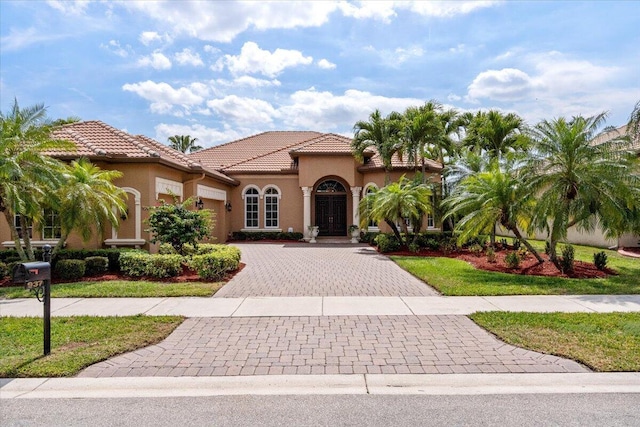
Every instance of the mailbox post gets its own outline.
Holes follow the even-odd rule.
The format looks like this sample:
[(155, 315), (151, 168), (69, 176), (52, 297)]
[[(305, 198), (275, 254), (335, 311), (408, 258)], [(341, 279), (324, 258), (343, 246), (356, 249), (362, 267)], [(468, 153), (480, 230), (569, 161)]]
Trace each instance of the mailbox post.
[(44, 355), (50, 354), (50, 338), (51, 334), (50, 321), (50, 291), (51, 269), (50, 261), (51, 259), (51, 246), (46, 244), (43, 248), (44, 253), (43, 258), (43, 262), (34, 262), (22, 263), (15, 266), (13, 270), (13, 280), (14, 284), (22, 284), (28, 289), (34, 291), (39, 301), (44, 303)]

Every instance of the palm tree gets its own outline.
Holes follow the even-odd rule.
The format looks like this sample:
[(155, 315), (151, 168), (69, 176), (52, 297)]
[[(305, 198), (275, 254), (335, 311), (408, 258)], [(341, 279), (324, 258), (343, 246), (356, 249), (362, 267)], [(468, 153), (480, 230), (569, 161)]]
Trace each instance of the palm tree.
[(473, 115), (469, 113), (464, 115), (465, 127), (466, 135), (463, 141), (463, 144), (472, 148), (486, 151), (490, 158), (496, 158), (500, 159), (508, 153), (515, 151), (527, 151), (529, 144), (529, 140), (525, 132), (527, 128), (525, 123), (522, 118), (513, 113), (503, 114), (496, 110), (491, 110), (487, 112), (480, 111)]
[(628, 138), (618, 137), (600, 144), (592, 143), (599, 129), (606, 120), (606, 114), (602, 113), (595, 116), (586, 118), (580, 116), (567, 120), (563, 118), (540, 122), (533, 131), (534, 145), (527, 169), (530, 183), (537, 198), (536, 223), (538, 228), (547, 230), (551, 261), (560, 269), (556, 248), (558, 241), (567, 237), (567, 229), (574, 227), (582, 231), (592, 232), (598, 223), (608, 237), (614, 237), (638, 225), (640, 213), (640, 176), (637, 166), (638, 157), (628, 150), (630, 143)]
[(399, 136), (402, 116), (395, 111), (385, 118), (382, 117), (380, 111), (376, 109), (369, 117), (369, 121), (358, 121), (354, 126), (354, 137), (351, 144), (352, 151), (355, 158), (360, 161), (364, 161), (364, 153), (370, 147), (374, 147), (377, 152), (381, 157), (385, 171), (385, 181), (389, 182), (389, 172), (392, 168), (392, 161), (393, 155), (399, 151), (400, 147)]
[(61, 227), (61, 237), (54, 249), (53, 254), (64, 247), (65, 242), (72, 231), (77, 231), (86, 242), (96, 230), (100, 234), (105, 224), (118, 225), (119, 216), (126, 212), (126, 192), (112, 183), (112, 181), (122, 176), (122, 172), (102, 170), (86, 159), (82, 158), (68, 165), (65, 175), (65, 185), (61, 187), (57, 193), (56, 208), (60, 213)]
[[(409, 231), (405, 219), (409, 219), (417, 235), (419, 231), (418, 225), (422, 217), (433, 211), (430, 202), (431, 190), (424, 184), (408, 180), (404, 175), (399, 181), (389, 184), (381, 189), (369, 194), (361, 200), (359, 207), (360, 211), (360, 227), (365, 228), (370, 221), (380, 222), (384, 221), (389, 225), (398, 241), (408, 247), (409, 239)], [(399, 223), (406, 239), (404, 239), (395, 224)]]
[[(74, 150), (75, 146), (70, 142), (51, 139), (52, 126), (46, 118), (46, 110), (43, 104), (37, 104), (31, 107), (21, 108), (16, 99), (9, 114), (0, 113), (1, 138), (0, 143), (0, 210), (4, 215), (8, 223), (13, 241), (21, 259), (25, 261), (34, 259), (28, 228), (40, 219), (50, 196), (61, 183), (63, 164), (43, 153), (50, 150)], [(23, 233), (18, 233), (14, 219), (18, 216)]]
[(542, 264), (543, 260), (537, 252), (523, 236), (521, 230), (530, 230), (530, 219), (534, 201), (528, 187), (521, 177), (508, 166), (502, 167), (495, 159), (486, 171), (472, 174), (461, 180), (453, 192), (443, 203), (447, 211), (446, 216), (459, 215), (465, 215), (456, 225), (455, 231), (460, 232), (459, 240), (466, 241), (470, 237), (491, 231), (496, 223), (500, 223), (503, 227), (513, 233)]
[(200, 150), (204, 147), (196, 145), (197, 138), (191, 138), (190, 135), (175, 135), (168, 138), (170, 147), (174, 149), (183, 153), (192, 153), (196, 151)]

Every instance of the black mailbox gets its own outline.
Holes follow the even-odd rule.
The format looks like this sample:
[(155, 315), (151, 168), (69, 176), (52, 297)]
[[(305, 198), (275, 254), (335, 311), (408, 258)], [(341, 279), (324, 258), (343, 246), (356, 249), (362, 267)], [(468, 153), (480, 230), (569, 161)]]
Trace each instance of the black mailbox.
[(49, 281), (51, 278), (51, 265), (47, 262), (29, 262), (16, 265), (13, 270), (13, 280), (14, 284), (23, 284), (28, 288), (36, 288), (44, 285), (44, 281)]

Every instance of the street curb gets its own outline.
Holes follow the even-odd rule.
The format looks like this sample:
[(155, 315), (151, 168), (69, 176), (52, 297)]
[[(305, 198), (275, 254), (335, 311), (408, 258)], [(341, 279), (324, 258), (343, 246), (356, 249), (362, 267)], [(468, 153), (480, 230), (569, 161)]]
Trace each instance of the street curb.
[(342, 395), (365, 394), (384, 395), (395, 394), (454, 395), (483, 395), (576, 393), (580, 394), (597, 393), (640, 393), (640, 373), (578, 373), (572, 374), (558, 373), (542, 374), (447, 374), (311, 375), (278, 375), (223, 377), (149, 377), (5, 379), (0, 382), (0, 399), (103, 398), (190, 397), (229, 395)]

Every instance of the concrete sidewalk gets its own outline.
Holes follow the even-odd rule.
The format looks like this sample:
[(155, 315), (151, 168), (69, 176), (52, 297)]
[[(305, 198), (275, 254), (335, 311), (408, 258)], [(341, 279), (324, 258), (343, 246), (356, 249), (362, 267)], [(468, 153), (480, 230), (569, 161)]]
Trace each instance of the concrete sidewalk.
[[(167, 298), (52, 298), (52, 316), (92, 315), (97, 316), (120, 316), (141, 314), (152, 315), (181, 315), (187, 317), (248, 317), (287, 316), (343, 316), (366, 315), (371, 316), (408, 315), (466, 315), (480, 311), (559, 312), (640, 312), (640, 295), (571, 295), (567, 296), (473, 296), (451, 297), (436, 296), (414, 297), (405, 296), (399, 297), (364, 296), (342, 297), (257, 297), (235, 298), (199, 298), (195, 297)], [(36, 298), (0, 300), (0, 316), (42, 316), (43, 306)]]

